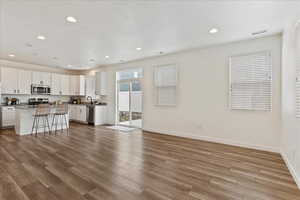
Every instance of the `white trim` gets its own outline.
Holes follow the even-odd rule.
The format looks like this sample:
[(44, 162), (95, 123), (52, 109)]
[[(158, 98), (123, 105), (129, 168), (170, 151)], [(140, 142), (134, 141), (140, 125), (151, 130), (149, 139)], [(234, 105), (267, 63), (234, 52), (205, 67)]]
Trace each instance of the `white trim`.
[(266, 146), (257, 145), (242, 143), (231, 140), (224, 139), (218, 138), (214, 138), (207, 136), (197, 135), (197, 136), (194, 134), (183, 134), (177, 133), (173, 131), (164, 131), (148, 128), (144, 128), (141, 130), (145, 131), (162, 134), (170, 135), (180, 137), (193, 139), (206, 141), (211, 142), (224, 144), (228, 145), (241, 147), (248, 148), (252, 149), (265, 151), (277, 153), (280, 153), (280, 151), (279, 147), (277, 148)]
[(296, 172), (296, 170), (291, 163), (288, 158), (287, 154), (282, 150), (281, 153), (281, 155), (290, 172), (299, 189), (300, 189), (300, 178)]
[[(154, 93), (155, 101), (154, 105), (160, 107), (176, 107), (178, 103), (178, 83), (179, 67), (177, 63), (168, 63), (170, 64), (165, 64), (157, 65), (153, 66), (153, 83)], [(157, 73), (158, 68), (162, 67), (166, 67), (168, 66), (174, 66), (176, 70), (176, 85), (172, 86), (157, 86), (156, 83), (156, 79)], [(163, 88), (165, 87), (175, 87), (175, 104), (159, 104), (158, 101), (158, 90), (159, 88)]]
[[(229, 74), (229, 84), (228, 89), (229, 87), (228, 96), (228, 106), (231, 111), (239, 110), (252, 111), (263, 111), (272, 112), (272, 108), (273, 106), (272, 104), (273, 100), (272, 95), (273, 97), (273, 80), (272, 59), (272, 55), (271, 50), (261, 50), (263, 51), (259, 51), (248, 53), (243, 54), (231, 55), (229, 58), (229, 70), (228, 68)], [(270, 109), (266, 108), (259, 108), (253, 107), (253, 105), (250, 107), (246, 106), (246, 109), (244, 106), (241, 108), (233, 108), (232, 103), (232, 97), (233, 99), (232, 92), (233, 94), (232, 86), (233, 82), (232, 81), (232, 59), (240, 57), (250, 56), (254, 56), (258, 54), (265, 54), (268, 58), (268, 62), (270, 66), (270, 71), (268, 77), (268, 81), (270, 81)], [(240, 102), (241, 104), (243, 103), (241, 102)]]

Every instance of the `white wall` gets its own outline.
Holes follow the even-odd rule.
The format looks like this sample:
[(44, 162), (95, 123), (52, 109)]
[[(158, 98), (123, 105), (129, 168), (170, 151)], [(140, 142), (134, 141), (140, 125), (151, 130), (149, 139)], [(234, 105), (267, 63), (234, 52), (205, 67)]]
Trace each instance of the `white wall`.
[[(296, 102), (295, 89), (296, 67), (297, 67), (296, 60), (300, 61), (300, 27), (296, 28), (296, 21), (287, 26), (283, 34), (282, 62), (282, 130), (281, 151), (282, 155), (286, 162), (298, 185), (300, 188), (300, 119), (296, 119)], [(296, 52), (296, 45), (298, 42), (298, 55)]]
[[(115, 117), (115, 75), (116, 71), (132, 67), (136, 68), (142, 67), (144, 71), (143, 86), (144, 93), (143, 104), (143, 129), (151, 131), (193, 138), (209, 140), (238, 145), (246, 146), (273, 151), (279, 151), (280, 135), (280, 92), (281, 40), (281, 34), (269, 37), (244, 41), (202, 49), (197, 49), (185, 52), (146, 59), (138, 61), (110, 66), (100, 69), (108, 72), (108, 95), (106, 99), (109, 105), (110, 123), (114, 123)], [(273, 112), (247, 111), (231, 111), (228, 107), (228, 60), (230, 55), (242, 54), (270, 49), (272, 54), (273, 62)], [(179, 65), (179, 88), (178, 105), (175, 107), (158, 107), (154, 105), (153, 78), (153, 66), (163, 64), (168, 64), (175, 63)]]

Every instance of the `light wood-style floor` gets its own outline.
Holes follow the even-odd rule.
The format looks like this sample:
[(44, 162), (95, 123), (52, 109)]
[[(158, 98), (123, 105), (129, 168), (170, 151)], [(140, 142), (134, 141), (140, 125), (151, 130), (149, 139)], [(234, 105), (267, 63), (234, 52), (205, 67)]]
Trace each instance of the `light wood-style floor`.
[(300, 199), (300, 192), (297, 188), (288, 170), (279, 154), (247, 149), (219, 144), (151, 133), (142, 133), (138, 131), (131, 133), (121, 133), (101, 127), (93, 127), (85, 125), (72, 124), (69, 136), (60, 133), (56, 136), (24, 136), (20, 137), (5, 133), (0, 136), (0, 200), (110, 200), (195, 200), (252, 199), (265, 200), (278, 199), (295, 200)]

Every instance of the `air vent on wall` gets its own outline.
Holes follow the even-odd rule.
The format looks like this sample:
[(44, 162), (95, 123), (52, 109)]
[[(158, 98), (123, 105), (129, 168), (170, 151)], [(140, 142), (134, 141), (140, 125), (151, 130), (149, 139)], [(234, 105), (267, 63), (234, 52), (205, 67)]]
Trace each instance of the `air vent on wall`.
[(252, 35), (254, 36), (262, 34), (267, 32), (267, 30), (260, 30), (262, 31), (253, 32)]

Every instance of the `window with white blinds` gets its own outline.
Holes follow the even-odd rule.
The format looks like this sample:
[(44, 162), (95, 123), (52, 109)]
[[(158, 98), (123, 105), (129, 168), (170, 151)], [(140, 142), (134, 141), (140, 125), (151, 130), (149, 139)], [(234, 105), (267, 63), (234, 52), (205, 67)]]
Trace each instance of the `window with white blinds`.
[(230, 59), (230, 105), (231, 109), (244, 110), (255, 110), (270, 111), (272, 107), (272, 73), (271, 56), (270, 52), (266, 51), (246, 55), (236, 56), (232, 56)]
[(162, 66), (158, 66), (154, 68), (154, 84), (156, 95), (156, 104), (162, 106), (174, 106), (176, 105), (177, 87), (177, 69), (176, 65), (166, 65)]

